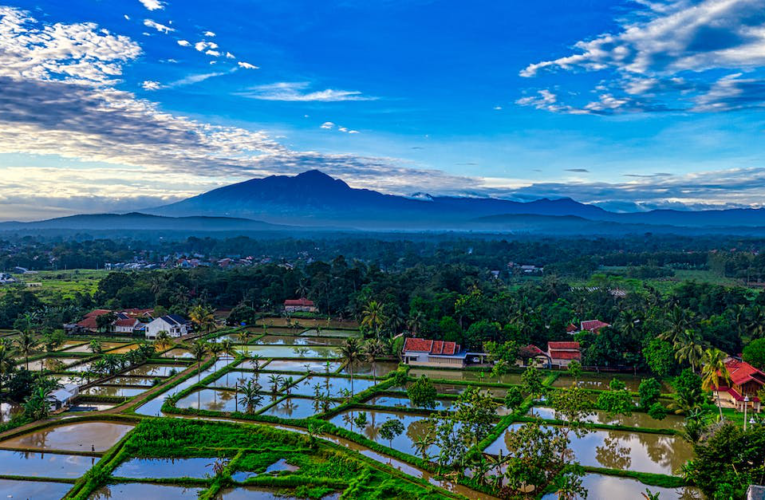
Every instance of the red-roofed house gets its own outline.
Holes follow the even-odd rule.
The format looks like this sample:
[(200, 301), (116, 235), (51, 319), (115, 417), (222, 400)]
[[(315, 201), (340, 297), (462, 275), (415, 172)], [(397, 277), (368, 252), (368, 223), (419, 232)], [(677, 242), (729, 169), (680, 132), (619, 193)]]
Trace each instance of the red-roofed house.
[[(466, 350), (461, 349), (460, 345), (453, 342), (442, 341), (417, 338), (412, 337), (406, 339), (402, 353), (403, 362), (410, 365), (418, 366), (439, 366), (460, 368), (465, 365), (468, 354)], [(477, 357), (484, 357), (483, 353), (473, 353)]]
[(611, 326), (610, 324), (603, 322), (599, 320), (589, 320), (581, 322), (581, 326), (580, 331), (588, 331), (596, 333), (602, 328)]
[(721, 385), (718, 389), (720, 399), (723, 404), (727, 403), (739, 411), (743, 411), (746, 404), (745, 398), (749, 398), (749, 407), (759, 412), (761, 408), (761, 401), (756, 395), (765, 385), (765, 373), (755, 368), (750, 364), (735, 358), (730, 357), (726, 359), (725, 363), (730, 379), (730, 384), (726, 385)]
[(301, 299), (287, 300), (284, 301), (284, 306), (285, 312), (316, 312), (317, 309), (314, 302), (306, 298), (299, 298)]
[(570, 323), (566, 328), (566, 332), (569, 334), (574, 334), (578, 332), (578, 328), (572, 323)]
[(519, 348), (518, 355), (523, 366), (529, 365), (550, 367), (551, 363), (550, 359), (547, 353), (543, 351), (538, 347), (530, 344)]
[(549, 342), (547, 354), (549, 356), (551, 365), (557, 367), (566, 367), (574, 360), (581, 362), (581, 354), (579, 342)]

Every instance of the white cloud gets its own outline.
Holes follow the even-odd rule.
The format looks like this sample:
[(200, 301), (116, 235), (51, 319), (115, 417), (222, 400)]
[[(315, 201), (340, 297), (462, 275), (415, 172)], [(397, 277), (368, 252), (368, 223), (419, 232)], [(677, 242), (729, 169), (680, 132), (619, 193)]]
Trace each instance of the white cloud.
[(131, 20), (130, 16), (126, 15), (124, 15), (124, 19), (129, 20), (127, 21)]
[(218, 45), (213, 42), (201, 41), (194, 44), (195, 49), (200, 52), (203, 52), (209, 49), (213, 49), (213, 50), (218, 48)]
[(324, 122), (320, 127), (321, 129), (325, 129), (329, 130), (334, 128), (335, 126), (336, 125), (332, 122)]
[[(332, 122), (324, 122), (319, 128), (326, 130), (331, 130), (335, 129), (340, 132), (350, 134), (359, 134), (360, 132), (356, 130), (351, 130), (346, 127), (337, 125)], [(308, 119), (308, 114), (304, 116)]]
[(259, 67), (249, 63), (241, 61), (237, 62), (238, 66), (244, 69), (249, 69), (254, 70), (259, 69)]
[(146, 8), (151, 11), (164, 9), (166, 3), (159, 0), (139, 0), (142, 5)]
[(155, 91), (161, 89), (162, 87), (160, 83), (155, 81), (144, 81), (141, 85), (144, 90), (149, 91)]
[(212, 50), (208, 50), (204, 53), (207, 55), (214, 57), (218, 57), (220, 56), (220, 52)]
[(204, 31), (204, 36), (207, 37), (211, 38), (216, 36), (216, 33), (215, 33), (211, 31), (206, 31), (205, 33)]
[(235, 59), (235, 56), (230, 52), (226, 52), (225, 55), (226, 58), (229, 59)]
[(252, 88), (240, 95), (260, 100), (283, 101), (308, 102), (312, 101), (325, 102), (354, 101), (365, 101), (376, 100), (376, 97), (365, 96), (359, 91), (351, 91), (330, 89), (318, 91), (307, 92), (310, 86), (308, 82), (282, 82), (271, 84), (263, 85)]
[(147, 27), (152, 28), (162, 33), (168, 34), (171, 32), (175, 31), (175, 29), (165, 25), (156, 22), (150, 19), (145, 19), (143, 24)]
[(191, 45), (191, 43), (189, 41), (185, 40), (179, 40), (177, 41), (178, 45), (179, 45), (183, 47), (190, 47)]

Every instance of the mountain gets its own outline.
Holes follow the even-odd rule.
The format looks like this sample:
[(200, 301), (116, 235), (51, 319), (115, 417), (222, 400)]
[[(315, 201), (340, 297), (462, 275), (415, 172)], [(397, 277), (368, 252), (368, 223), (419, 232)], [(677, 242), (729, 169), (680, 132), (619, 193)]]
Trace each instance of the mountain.
[(570, 199), (549, 200), (545, 199), (525, 203), (488, 198), (433, 197), (419, 193), (413, 197), (389, 195), (366, 189), (354, 189), (341, 180), (332, 178), (316, 169), (293, 176), (271, 176), (261, 179), (255, 179), (227, 186), (172, 204), (141, 211), (161, 215), (208, 215), (252, 218), (274, 223), (308, 225), (333, 225), (363, 229), (442, 229), (459, 227), (476, 217), (506, 214), (524, 214), (562, 216), (571, 215), (588, 218), (606, 218), (609, 213), (598, 207), (582, 204)]
[(171, 232), (180, 231), (188, 232), (247, 231), (271, 231), (289, 229), (285, 226), (280, 226), (250, 219), (243, 219), (220, 217), (167, 217), (137, 213), (111, 214), (78, 215), (33, 222), (0, 222), (0, 231), (53, 230), (110, 231), (167, 231)]

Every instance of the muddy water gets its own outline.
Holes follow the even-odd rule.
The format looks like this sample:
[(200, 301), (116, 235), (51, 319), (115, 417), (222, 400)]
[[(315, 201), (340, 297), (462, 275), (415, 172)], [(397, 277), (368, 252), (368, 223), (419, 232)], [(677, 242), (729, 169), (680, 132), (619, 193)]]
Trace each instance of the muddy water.
[[(174, 387), (153, 398), (139, 407), (134, 411), (138, 414), (148, 416), (161, 416), (161, 409), (165, 399), (175, 395), (197, 383), (197, 381), (205, 378), (233, 362), (232, 358), (219, 358), (212, 366), (205, 370), (198, 376), (193, 376)], [(160, 366), (158, 365), (148, 365), (151, 366)]]
[[(390, 396), (385, 395), (381, 396), (374, 396), (362, 404), (396, 407), (398, 406), (410, 408), (415, 408), (410, 399), (405, 396)], [(438, 410), (445, 410), (451, 408), (455, 400), (445, 399), (436, 399), (436, 406), (431, 409)]]
[(181, 348), (173, 348), (162, 354), (161, 357), (166, 358), (173, 358), (190, 359), (194, 358), (193, 354), (187, 349)]
[[(307, 418), (324, 412), (322, 407), (317, 405), (310, 399), (294, 397), (288, 397), (263, 413), (263, 415), (268, 415), (282, 418), (297, 419)], [(337, 406), (337, 403), (331, 402), (330, 408)]]
[[(82, 358), (62, 358), (60, 357), (56, 358), (50, 357), (52, 358), (44, 358), (29, 362), (29, 371), (40, 371), (44, 370), (59, 371), (63, 370), (66, 366), (81, 360), (82, 362)], [(25, 367), (26, 365), (22, 359), (18, 366), (21, 367)]]
[(238, 351), (251, 355), (259, 355), (265, 358), (335, 358), (340, 356), (340, 352), (338, 348), (323, 346), (291, 346), (277, 345), (273, 346), (267, 345), (248, 345), (248, 346), (239, 346)]
[[(606, 375), (600, 376), (586, 375), (579, 377), (577, 385), (582, 388), (597, 390), (610, 390), (609, 384), (615, 378), (623, 382), (628, 390), (632, 392), (638, 392), (639, 386), (642, 380), (640, 377), (615, 377)], [(564, 388), (571, 387), (576, 380), (566, 375), (560, 375), (551, 386), (555, 387)], [(662, 382), (662, 393), (668, 393), (673, 392), (672, 387), (668, 384)]]
[(490, 383), (517, 384), (522, 384), (521, 374), (513, 373), (505, 374), (499, 377), (492, 377), (489, 372), (453, 370), (436, 370), (417, 368), (411, 368), (409, 371), (409, 376), (417, 378), (423, 375), (432, 379), (439, 379), (463, 381), (470, 381)]
[(62, 498), (72, 488), (73, 484), (51, 482), (33, 481), (24, 481), (0, 479), (0, 490), (5, 498), (32, 499), (55, 499)]
[(91, 361), (89, 362), (83, 363), (72, 366), (66, 368), (66, 371), (71, 372), (82, 372), (89, 371), (94, 363), (95, 362)]
[(98, 386), (93, 386), (81, 391), (81, 394), (87, 396), (102, 396), (125, 397), (133, 397), (143, 393), (148, 389), (140, 387), (124, 387), (113, 385), (96, 385)]
[(342, 339), (321, 337), (293, 336), (266, 335), (252, 343), (256, 345), (274, 345), (297, 346), (339, 346), (344, 344), (346, 340)]
[[(611, 500), (617, 498), (626, 499), (638, 499), (643, 498), (642, 494), (648, 489), (655, 494), (659, 494), (661, 500), (699, 500), (703, 498), (702, 493), (693, 487), (665, 488), (653, 486), (647, 486), (634, 479), (594, 474), (587, 474), (583, 480), (583, 486), (588, 492), (587, 500)], [(555, 494), (549, 494), (542, 497), (543, 500), (554, 500), (559, 497)]]
[[(181, 399), (176, 404), (176, 408), (187, 409), (200, 409), (210, 411), (224, 412), (245, 411), (245, 407), (241, 403), (237, 401), (237, 395), (236, 391), (212, 389), (202, 389), (195, 391)], [(267, 394), (264, 393), (260, 404), (254, 407), (254, 412), (278, 400), (282, 396)]]
[[(671, 475), (676, 471), (689, 459), (693, 457), (692, 447), (679, 437), (663, 435), (621, 431), (594, 430), (582, 438), (571, 435), (571, 447), (577, 460), (584, 466), (588, 466)], [(483, 451), (495, 455), (501, 450), (505, 456), (509, 453), (506, 442), (507, 432)], [(520, 424), (512, 424), (510, 430), (517, 428)]]
[[(393, 410), (387, 411), (375, 410), (346, 410), (331, 418), (330, 422), (338, 426), (360, 434), (385, 446), (391, 447), (398, 451), (412, 455), (419, 456), (415, 444), (417, 439), (426, 437), (429, 427), (423, 416), (399, 412)], [(392, 419), (397, 419), (403, 423), (406, 430), (390, 442), (381, 438), (378, 434), (383, 423)], [(362, 411), (367, 414), (367, 423), (362, 430), (355, 424), (354, 420)], [(430, 456), (438, 453), (438, 447), (432, 444), (427, 450)]]
[[(301, 497), (286, 495), (282, 495), (283, 491), (270, 490), (262, 487), (246, 486), (240, 487), (223, 489), (215, 498), (215, 500), (251, 500), (255, 499), (262, 500), (296, 500)], [(321, 500), (338, 500), (342, 493), (335, 493), (321, 497)]]
[[(376, 377), (383, 377), (398, 369), (398, 363), (394, 362), (387, 362), (384, 361), (380, 362), (375, 362), (374, 371), (372, 363), (366, 362), (357, 362), (353, 364), (352, 371), (354, 375), (358, 375), (373, 376), (373, 370)], [(351, 366), (345, 366), (342, 373), (347, 374), (351, 373)]]
[[(605, 411), (595, 411), (594, 415), (587, 417), (585, 421), (601, 424), (610, 425), (617, 425), (657, 429), (672, 429), (679, 430), (683, 428), (684, 424), (684, 417), (677, 415), (669, 415), (662, 420), (658, 420), (651, 418), (648, 414), (640, 412), (635, 412), (630, 416), (617, 416), (610, 418)], [(542, 407), (533, 407), (533, 415), (529, 412), (527, 416), (536, 416), (545, 419), (555, 419), (555, 413), (552, 408)]]
[(157, 377), (167, 377), (182, 372), (188, 367), (184, 365), (173, 365), (151, 364), (146, 365), (142, 365), (127, 372), (123, 375), (134, 376)]
[(214, 475), (213, 468), (214, 458), (134, 458), (121, 463), (113, 472), (111, 476), (129, 478), (149, 478), (153, 479), (186, 477), (193, 478), (205, 478), (207, 474)]
[(346, 338), (353, 337), (360, 337), (360, 332), (352, 330), (342, 330), (326, 329), (322, 328), (321, 331), (314, 329), (310, 329), (302, 333), (301, 336), (321, 336), (342, 337)]
[[(328, 362), (322, 361), (307, 361), (272, 360), (267, 366), (263, 367), (263, 371), (283, 371), (290, 372), (305, 373), (309, 371), (313, 373), (335, 373), (342, 365), (342, 363), (333, 361)], [(239, 366), (247, 368), (254, 368), (252, 361), (245, 361)]]
[(88, 457), (84, 456), (4, 450), (0, 450), (0, 471), (5, 475), (31, 477), (66, 478), (79, 478), (100, 460), (96, 457)]
[(130, 343), (126, 342), (114, 342), (109, 341), (105, 342), (100, 343), (102, 351), (105, 352), (110, 350), (127, 346)]
[(74, 347), (70, 347), (64, 350), (67, 353), (82, 353), (93, 354), (92, 350), (90, 348), (90, 344), (88, 343), (78, 343), (81, 344)]
[(319, 386), (323, 394), (329, 393), (330, 397), (337, 398), (342, 397), (344, 390), (351, 391), (352, 394), (357, 394), (375, 385), (374, 381), (370, 380), (356, 378), (352, 382), (350, 378), (342, 378), (329, 376), (313, 375), (306, 378), (305, 380), (290, 388), (289, 392), (293, 394), (307, 396), (315, 396), (315, 386)]
[(206, 488), (140, 483), (124, 483), (122, 484), (108, 485), (99, 489), (90, 496), (90, 500), (130, 499), (151, 500), (159, 500), (194, 499)]
[(40, 430), (0, 442), (0, 447), (4, 448), (71, 451), (85, 452), (89, 451), (102, 452), (107, 450), (111, 447), (132, 429), (135, 425), (109, 422), (82, 422), (72, 424), (53, 427)]
[(68, 340), (62, 343), (56, 350), (56, 351), (60, 351), (69, 350), (73, 348), (78, 346), (87, 345), (87, 342), (84, 341)]
[(111, 350), (108, 351), (108, 354), (125, 354), (134, 350), (138, 349), (140, 347), (136, 344), (132, 344), (127, 346)]

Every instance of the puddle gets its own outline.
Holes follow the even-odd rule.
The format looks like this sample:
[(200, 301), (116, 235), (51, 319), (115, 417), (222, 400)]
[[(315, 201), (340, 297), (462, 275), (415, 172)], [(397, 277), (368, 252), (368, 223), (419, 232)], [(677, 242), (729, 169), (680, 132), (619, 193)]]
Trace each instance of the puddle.
[(155, 377), (168, 377), (183, 371), (188, 367), (185, 365), (174, 365), (152, 364), (147, 364), (134, 368), (122, 375), (134, 376)]
[(51, 482), (33, 481), (25, 481), (0, 479), (0, 490), (6, 498), (35, 499), (51, 499), (64, 497), (72, 488), (73, 484)]
[[(614, 430), (610, 431), (597, 429), (592, 431), (581, 439), (571, 435), (571, 448), (580, 465), (642, 472), (671, 475), (693, 456), (692, 447), (678, 436), (641, 433)], [(501, 450), (505, 456), (509, 453), (505, 440), (506, 433), (485, 449), (484, 453), (495, 455)], [(523, 424), (512, 424), (509, 429), (514, 429)]]
[[(317, 407), (316, 403), (310, 399), (294, 397), (288, 397), (263, 413), (263, 415), (268, 415), (282, 418), (295, 419), (301, 419), (310, 417), (317, 414), (323, 413), (321, 406)], [(331, 402), (329, 408), (334, 408), (339, 403)]]
[[(693, 487), (665, 488), (654, 486), (648, 486), (634, 479), (594, 474), (587, 474), (583, 479), (583, 486), (588, 492), (587, 500), (611, 500), (615, 498), (632, 499), (643, 498), (642, 494), (648, 489), (655, 494), (659, 494), (661, 500), (699, 500), (703, 498), (702, 493)], [(543, 500), (554, 500), (558, 498), (558, 494), (548, 494), (542, 497)]]
[[(362, 404), (382, 406), (415, 408), (408, 397), (404, 396), (389, 396), (384, 395), (380, 396), (375, 396), (366, 401)], [(454, 400), (446, 399), (436, 399), (436, 406), (432, 409), (437, 410), (447, 410), (453, 406)]]
[(98, 386), (93, 386), (81, 391), (81, 394), (87, 396), (102, 396), (125, 397), (134, 397), (146, 391), (148, 389), (141, 387), (124, 387), (113, 385), (96, 385)]
[[(677, 415), (669, 415), (662, 420), (657, 420), (650, 417), (647, 413), (635, 412), (630, 416), (617, 416), (610, 419), (606, 412), (596, 410), (595, 414), (587, 418), (586, 421), (600, 424), (611, 425), (619, 425), (631, 427), (639, 427), (655, 429), (672, 429), (679, 430), (684, 427), (684, 417)], [(533, 407), (534, 416), (544, 419), (555, 419), (555, 413), (552, 408), (544, 407)], [(530, 411), (526, 416), (532, 416)]]
[(121, 463), (113, 472), (111, 476), (129, 478), (149, 478), (153, 479), (186, 477), (203, 479), (210, 475), (214, 475), (213, 466), (216, 458), (134, 458)]
[(177, 486), (173, 485), (166, 485), (143, 483), (125, 483), (109, 485), (100, 488), (89, 497), (92, 500), (128, 499), (157, 500), (194, 499), (207, 488)]
[(13, 438), (0, 442), (0, 447), (7, 448), (19, 448), (45, 450), (53, 450), (85, 452), (89, 451), (102, 452), (109, 449), (132, 429), (135, 425), (109, 422), (83, 422), (48, 428)]
[(265, 358), (335, 358), (340, 356), (340, 350), (334, 347), (320, 346), (283, 346), (277, 345), (273, 346), (265, 345), (249, 345), (238, 347), (237, 351), (251, 355), (257, 354)]
[[(98, 462), (99, 458), (75, 455), (71, 455), (4, 450), (0, 450), (0, 470), (4, 475), (34, 477), (63, 478), (79, 478)], [(0, 487), (0, 491), (5, 492)]]
[[(382, 362), (376, 362), (373, 370), (373, 365), (369, 362), (357, 362), (353, 364), (353, 374), (356, 375), (373, 376), (373, 372), (374, 370), (374, 376), (381, 378), (398, 369), (398, 363), (394, 362), (380, 361)], [(349, 366), (345, 366), (342, 372), (344, 374), (351, 374), (351, 369)]]
[[(220, 412), (229, 412), (240, 411), (244, 412), (247, 409), (239, 402), (235, 391), (212, 389), (203, 389), (195, 391), (181, 399), (176, 404), (176, 408), (187, 409), (199, 409)], [(278, 400), (281, 396), (275, 396), (264, 393), (260, 404), (254, 407), (254, 412)]]
[(341, 397), (344, 390), (350, 391), (355, 395), (375, 385), (374, 381), (370, 380), (354, 378), (352, 382), (350, 378), (315, 375), (311, 375), (290, 389), (291, 394), (307, 396), (315, 396), (315, 386), (321, 387), (322, 393), (329, 393), (330, 397), (337, 398)]
[[(309, 371), (313, 373), (335, 373), (343, 364), (335, 361), (300, 361), (278, 360), (273, 360), (261, 370), (264, 371), (279, 371), (305, 373)], [(254, 364), (250, 361), (245, 361), (239, 366), (250, 368), (254, 368)]]

